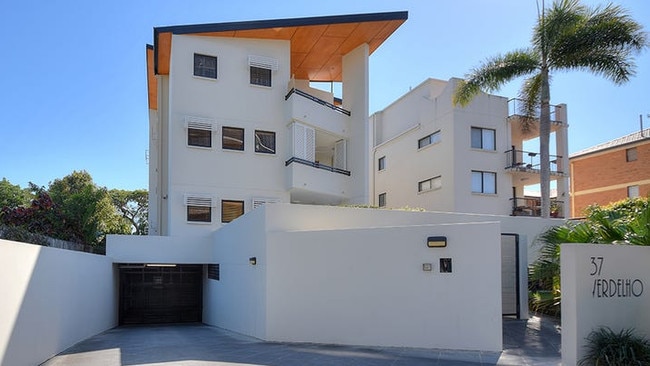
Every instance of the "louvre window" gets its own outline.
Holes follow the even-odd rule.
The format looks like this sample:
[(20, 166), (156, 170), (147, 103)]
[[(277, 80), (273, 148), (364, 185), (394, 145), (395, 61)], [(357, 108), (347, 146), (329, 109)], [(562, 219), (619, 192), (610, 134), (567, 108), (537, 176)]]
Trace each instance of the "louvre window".
[(197, 76), (215, 79), (217, 78), (217, 57), (199, 54), (194, 54), (194, 75)]
[(244, 214), (244, 201), (228, 200), (222, 200), (221, 207), (221, 223), (228, 223), (241, 216)]
[(207, 269), (208, 278), (214, 280), (219, 281), (220, 279), (220, 265), (218, 264), (208, 264)]
[(418, 140), (418, 149), (420, 149), (432, 144), (434, 144), (440, 142), (440, 131), (437, 131)]
[(478, 171), (471, 171), (471, 179), (472, 191), (473, 193), (496, 194), (496, 173), (492, 172)]
[(471, 147), (476, 149), (480, 149), (493, 151), (496, 150), (496, 130), (492, 129), (481, 128), (475, 127), (471, 127)]
[(208, 223), (212, 221), (212, 198), (208, 196), (191, 194), (187, 194), (189, 195), (185, 195), (185, 202), (187, 213), (187, 222), (206, 222)]
[(276, 136), (275, 132), (263, 131), (255, 130), (255, 152), (261, 153), (272, 154), (276, 154)]
[(222, 148), (229, 150), (235, 150), (244, 151), (244, 128), (226, 127), (224, 126), (222, 129)]

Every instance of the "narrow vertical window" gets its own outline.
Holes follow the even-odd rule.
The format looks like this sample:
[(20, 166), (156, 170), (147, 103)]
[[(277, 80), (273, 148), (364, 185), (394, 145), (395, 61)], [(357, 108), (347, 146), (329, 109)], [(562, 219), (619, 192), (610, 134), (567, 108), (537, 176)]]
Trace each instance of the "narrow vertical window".
[(385, 156), (378, 158), (378, 171), (381, 171), (385, 169)]
[(386, 193), (380, 193), (378, 197), (378, 206), (381, 207), (385, 207), (386, 205)]
[(635, 148), (630, 148), (626, 149), (626, 161), (629, 162), (636, 161), (637, 159), (637, 149)]

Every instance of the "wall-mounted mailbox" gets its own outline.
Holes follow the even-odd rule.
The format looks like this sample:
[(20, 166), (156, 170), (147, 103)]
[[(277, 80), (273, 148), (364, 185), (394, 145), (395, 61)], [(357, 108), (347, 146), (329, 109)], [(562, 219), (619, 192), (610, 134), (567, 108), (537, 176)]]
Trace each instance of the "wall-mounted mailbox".
[(431, 236), (427, 238), (427, 246), (431, 248), (442, 247), (446, 247), (447, 245), (447, 238), (444, 236)]

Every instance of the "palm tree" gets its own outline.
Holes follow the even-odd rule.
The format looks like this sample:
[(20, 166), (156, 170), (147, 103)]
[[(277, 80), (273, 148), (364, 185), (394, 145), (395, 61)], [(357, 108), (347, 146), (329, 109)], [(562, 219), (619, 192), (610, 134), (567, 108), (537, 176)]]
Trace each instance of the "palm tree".
[(520, 92), (520, 96), (524, 101), (524, 115), (531, 116), (539, 109), (540, 133), (540, 180), (542, 217), (550, 217), (550, 179), (549, 144), (551, 123), (550, 118), (550, 88), (549, 77), (551, 72), (563, 70), (587, 70), (597, 75), (601, 75), (617, 84), (625, 83), (635, 73), (634, 55), (647, 47), (647, 39), (641, 25), (637, 22), (621, 7), (610, 4), (604, 7), (590, 8), (581, 4), (579, 0), (556, 0), (548, 10), (543, 7), (533, 31), (531, 48), (513, 51), (487, 60), (482, 66), (473, 70), (456, 88), (453, 99), (454, 104), (465, 106), (483, 89), (487, 91), (495, 91), (508, 81), (521, 76), (528, 76)]

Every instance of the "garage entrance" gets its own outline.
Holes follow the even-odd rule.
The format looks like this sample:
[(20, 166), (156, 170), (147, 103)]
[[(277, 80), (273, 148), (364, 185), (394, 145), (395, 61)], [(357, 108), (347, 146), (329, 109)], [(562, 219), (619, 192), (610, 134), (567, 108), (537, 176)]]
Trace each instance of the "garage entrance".
[(201, 322), (202, 318), (202, 287), (203, 265), (171, 264), (121, 264), (119, 268), (120, 283), (119, 320), (119, 325), (138, 324)]

